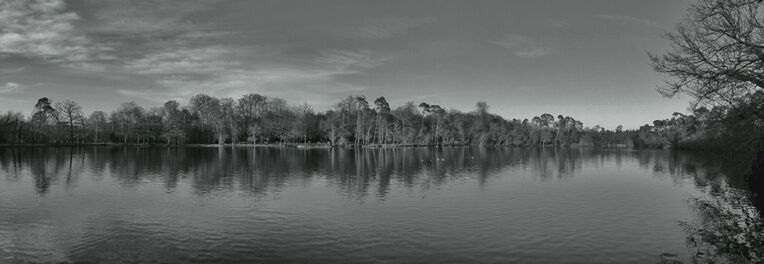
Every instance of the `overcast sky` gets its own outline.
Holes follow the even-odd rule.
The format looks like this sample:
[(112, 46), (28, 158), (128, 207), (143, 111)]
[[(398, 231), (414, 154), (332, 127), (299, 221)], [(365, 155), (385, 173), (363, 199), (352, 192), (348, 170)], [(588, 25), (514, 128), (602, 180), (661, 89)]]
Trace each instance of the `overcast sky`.
[(309, 102), (318, 110), (325, 110), (341, 98), (351, 94), (362, 94), (372, 98), (384, 95), (394, 108), (406, 101), (425, 102), (466, 111), (473, 110), (476, 101), (487, 101), (491, 111), (507, 118), (528, 118), (545, 113), (569, 115), (591, 126), (599, 124), (612, 129), (620, 123), (629, 129), (686, 110), (688, 98), (663, 98), (654, 90), (663, 78), (652, 72), (646, 52), (662, 52), (669, 45), (660, 35), (672, 29), (685, 15), (689, 0), (589, 1), (361, 1), (357, 0), (339, 1), (201, 1), (179, 0), (158, 1), (92, 0), (72, 1), (1, 0), (0, 5), (0, 110), (17, 110), (29, 115), (37, 98), (46, 96), (55, 101), (70, 99), (79, 102), (87, 113), (97, 110), (112, 111), (120, 103), (133, 100), (146, 107), (157, 106), (172, 98), (185, 104), (193, 94), (204, 93), (220, 97), (235, 97), (252, 92), (285, 99), (294, 104)]

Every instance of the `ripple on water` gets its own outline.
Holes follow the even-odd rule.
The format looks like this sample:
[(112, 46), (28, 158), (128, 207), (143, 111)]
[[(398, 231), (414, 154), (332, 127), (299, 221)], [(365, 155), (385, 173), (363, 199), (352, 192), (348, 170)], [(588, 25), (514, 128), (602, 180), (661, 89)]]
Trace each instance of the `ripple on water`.
[[(403, 151), (366, 151), (361, 156), (351, 151), (308, 151), (250, 148), (140, 148), (100, 148), (74, 151), (83, 161), (75, 165), (74, 185), (58, 177), (56, 161), (60, 152), (23, 161), (24, 170), (12, 189), (0, 175), (0, 261), (38, 262), (191, 263), (222, 262), (269, 263), (317, 262), (322, 263), (402, 263), (604, 263), (611, 262), (654, 263), (664, 251), (684, 261), (684, 238), (674, 219), (692, 217), (679, 209), (684, 206), (684, 196), (665, 186), (695, 184), (691, 181), (653, 179), (653, 165), (680, 166), (671, 164), (694, 160), (688, 156), (680, 160), (657, 152), (621, 153), (619, 157), (624, 166), (616, 164), (614, 152), (582, 153), (566, 156), (565, 152), (516, 150), (471, 150), (466, 148), (410, 149)], [(664, 169), (665, 177), (685, 177), (679, 174)], [(32, 170), (44, 166), (44, 173)], [(48, 157), (50, 162), (39, 166)]]

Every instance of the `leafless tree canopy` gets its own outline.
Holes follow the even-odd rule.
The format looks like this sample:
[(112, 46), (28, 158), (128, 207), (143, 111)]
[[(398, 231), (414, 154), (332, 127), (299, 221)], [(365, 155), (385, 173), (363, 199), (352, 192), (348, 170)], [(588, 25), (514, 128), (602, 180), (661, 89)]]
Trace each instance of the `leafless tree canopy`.
[(726, 105), (734, 108), (744, 102), (751, 95), (764, 89), (764, 33), (762, 0), (701, 0), (692, 6), (686, 21), (678, 26), (676, 32), (666, 34), (666, 38), (672, 42), (672, 47), (666, 54), (660, 55), (650, 54), (652, 64), (656, 71), (666, 74), (669, 78), (664, 85), (659, 87), (659, 91), (666, 96), (672, 96), (682, 93), (692, 95), (696, 100), (695, 105)]

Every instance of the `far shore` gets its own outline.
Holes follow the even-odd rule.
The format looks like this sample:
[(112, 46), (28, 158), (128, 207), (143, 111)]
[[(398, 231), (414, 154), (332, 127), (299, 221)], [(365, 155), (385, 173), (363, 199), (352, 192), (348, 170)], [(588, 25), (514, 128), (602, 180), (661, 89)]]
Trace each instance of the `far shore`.
[(599, 146), (583, 145), (572, 145), (568, 146), (552, 145), (525, 146), (515, 145), (498, 145), (488, 144), (484, 145), (472, 144), (457, 144), (443, 145), (421, 144), (372, 144), (356, 146), (352, 145), (335, 145), (310, 143), (306, 144), (300, 143), (282, 143), (264, 144), (242, 143), (230, 144), (232, 143), (218, 144), (201, 144), (197, 143), (191, 144), (170, 144), (148, 143), (65, 143), (54, 144), (0, 144), (0, 147), (87, 147), (91, 146), (95, 147), (100, 146), (120, 147), (124, 146), (141, 147), (267, 147), (290, 148), (317, 149), (321, 149), (342, 148), (347, 149), (362, 148), (366, 149), (373, 148), (408, 148), (431, 147), (458, 147), (477, 146), (490, 147), (513, 148), (602, 148), (635, 149), (636, 147), (623, 144)]

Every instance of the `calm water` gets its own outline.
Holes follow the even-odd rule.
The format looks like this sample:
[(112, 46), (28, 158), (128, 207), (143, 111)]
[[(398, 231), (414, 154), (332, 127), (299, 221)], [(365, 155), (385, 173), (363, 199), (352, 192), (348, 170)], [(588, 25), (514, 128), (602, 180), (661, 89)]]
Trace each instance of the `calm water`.
[(686, 245), (687, 235), (677, 221), (695, 221), (699, 216), (689, 204), (688, 198), (707, 195), (712, 187), (735, 185), (735, 181), (723, 174), (715, 161), (695, 154), (667, 151), (567, 149), (553, 150), (471, 148), (359, 150), (183, 147), (179, 148), (89, 147), (81, 148), (0, 148), (0, 263), (55, 262), (120, 263), (233, 262), (274, 263), (657, 263), (663, 254), (687, 263), (691, 254)]

